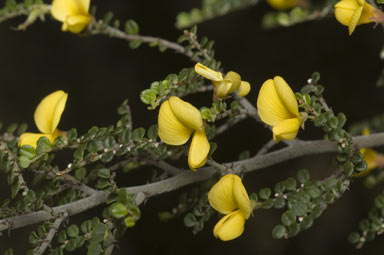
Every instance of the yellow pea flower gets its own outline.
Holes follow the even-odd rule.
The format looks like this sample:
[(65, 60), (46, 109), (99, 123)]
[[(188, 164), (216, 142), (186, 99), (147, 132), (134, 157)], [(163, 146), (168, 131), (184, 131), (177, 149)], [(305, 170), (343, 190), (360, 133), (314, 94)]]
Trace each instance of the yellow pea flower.
[(347, 26), (349, 31), (349, 35), (351, 35), (355, 29), (357, 25), (369, 23), (374, 22), (375, 13), (381, 13), (379, 11), (369, 4), (364, 0), (342, 0), (335, 4), (335, 17), (342, 25)]
[(53, 0), (51, 11), (52, 16), (59, 21), (63, 22), (62, 29), (64, 31), (69, 31), (73, 33), (78, 33), (82, 31), (91, 21), (91, 17), (89, 13), (88, 13), (90, 5), (90, 0)]
[(224, 79), (221, 73), (213, 70), (205, 66), (200, 63), (197, 63), (194, 68), (195, 68), (195, 72), (204, 77), (212, 81), (215, 89), (215, 94), (217, 98), (224, 98), (228, 95), (238, 90), (241, 97), (246, 96), (250, 91), (251, 87), (249, 83), (241, 80), (241, 76), (237, 73), (232, 71), (228, 72)]
[(273, 80), (271, 79), (265, 81), (260, 90), (257, 101), (257, 106), (259, 115), (262, 121), (271, 126), (273, 126), (272, 130), (273, 132), (273, 138), (275, 141), (286, 140), (292, 140), (297, 136), (298, 130), (303, 120), (298, 111), (298, 104), (295, 95), (289, 86), (283, 78), (279, 76), (275, 76)]
[(245, 221), (250, 217), (252, 210), (251, 202), (239, 176), (231, 174), (227, 174), (220, 179), (211, 189), (208, 194), (208, 199), (211, 206), (220, 213), (225, 215), (215, 226), (213, 232), (214, 236), (221, 239), (223, 241), (227, 241), (232, 240), (238, 237), (243, 233)]
[[(367, 169), (359, 173), (354, 175), (354, 177), (362, 177), (367, 175), (373, 170), (381, 166), (384, 166), (384, 155), (378, 153), (374, 150), (369, 148), (363, 148), (359, 150), (367, 164)], [(365, 128), (363, 131), (362, 135), (369, 135), (370, 133), (369, 129)]]
[(272, 7), (275, 9), (283, 11), (289, 9), (290, 9), (298, 5), (300, 1), (298, 0), (267, 0), (267, 3)]
[(24, 133), (20, 136), (19, 141), (19, 146), (30, 145), (36, 148), (37, 144), (37, 140), (41, 137), (45, 136), (52, 142), (60, 135), (60, 131), (57, 128), (64, 110), (68, 95), (68, 94), (63, 91), (59, 90), (48, 95), (40, 102), (35, 111), (34, 116), (35, 123), (41, 133)]
[(173, 96), (168, 99), (169, 100), (163, 102), (159, 110), (158, 123), (158, 133), (161, 140), (165, 143), (171, 145), (181, 145), (187, 143), (193, 132), (193, 136), (189, 150), (188, 159), (189, 166), (193, 171), (197, 168), (202, 167), (205, 163), (210, 149), (210, 145), (206, 136), (205, 129), (200, 111), (189, 103), (184, 101), (177, 97)]

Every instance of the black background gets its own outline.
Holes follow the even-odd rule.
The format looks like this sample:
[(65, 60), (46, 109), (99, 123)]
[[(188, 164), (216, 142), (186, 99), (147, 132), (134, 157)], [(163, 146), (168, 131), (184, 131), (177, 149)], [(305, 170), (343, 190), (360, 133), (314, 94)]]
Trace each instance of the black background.
[[(39, 21), (24, 32), (17, 32), (11, 29), (24, 21), (24, 17), (0, 24), (0, 120), (7, 124), (14, 122), (27, 122), (32, 133), (37, 131), (33, 121), (33, 113), (38, 102), (46, 95), (60, 88), (70, 94), (59, 128), (66, 131), (75, 126), (81, 134), (94, 125), (105, 126), (114, 124), (119, 119), (115, 109), (128, 97), (133, 113), (134, 127), (148, 127), (156, 122), (157, 111), (148, 111), (139, 99), (139, 92), (148, 87), (152, 81), (164, 79), (168, 73), (175, 73), (194, 64), (186, 57), (168, 50), (164, 54), (143, 44), (138, 50), (131, 50), (126, 41), (100, 36), (83, 37), (61, 32), (61, 24), (48, 17), (45, 23)], [(221, 61), (226, 71), (233, 70), (241, 74), (243, 79), (251, 83), (252, 91), (248, 97), (255, 104), (259, 88), (265, 80), (277, 75), (284, 77), (294, 90), (298, 91), (314, 71), (321, 72), (321, 83), (326, 87), (325, 95), (328, 102), (336, 112), (344, 112), (348, 118), (348, 123), (368, 118), (383, 111), (382, 89), (376, 88), (375, 84), (383, 64), (379, 56), (384, 37), (382, 27), (375, 27), (371, 24), (358, 27), (352, 36), (348, 36), (347, 28), (341, 25), (333, 18), (301, 24), (290, 28), (280, 28), (266, 31), (260, 28), (262, 16), (270, 9), (264, 2), (255, 7), (233, 13), (207, 22), (199, 26), (199, 35), (206, 35), (215, 41), (216, 58)], [(218, 217), (213, 217), (202, 233), (195, 235), (183, 225), (183, 219), (179, 218), (167, 223), (158, 222), (157, 211), (169, 210), (176, 205), (179, 194), (187, 188), (151, 199), (142, 209), (143, 217), (119, 244), (114, 254), (308, 254), (378, 254), (384, 249), (382, 236), (358, 251), (346, 241), (348, 234), (357, 228), (358, 222), (372, 205), (372, 200), (381, 190), (363, 190), (361, 180), (356, 180), (344, 197), (331, 207), (317, 220), (312, 228), (289, 240), (274, 240), (271, 236), (272, 227), (280, 222), (281, 210), (256, 211), (246, 224), (244, 234), (236, 240), (224, 243), (212, 237), (212, 229)], [(98, 18), (110, 9), (120, 21), (132, 18), (138, 22), (141, 34), (162, 37), (175, 42), (180, 34), (174, 25), (177, 13), (199, 6), (199, 1), (127, 1), (121, 0), (99, 1), (92, 1), (98, 8)], [(330, 174), (331, 155), (317, 155), (287, 162), (246, 175), (244, 182), (249, 194), (294, 174), (300, 168), (308, 168), (314, 178), (323, 178)], [(219, 147), (214, 157), (219, 162), (235, 160), (239, 152), (245, 149), (255, 152), (272, 137), (270, 132), (261, 125), (248, 119), (216, 139)], [(12, 232), (0, 239), (0, 252), (13, 246), (18, 254), (24, 254), (27, 248), (28, 235), (32, 228), (24, 228)], [(132, 176), (121, 175), (123, 183), (137, 184), (144, 183), (150, 172), (140, 172)], [(300, 131), (299, 137), (305, 139), (321, 138), (321, 133), (308, 123), (305, 132)], [(92, 215), (100, 215), (102, 208), (97, 208), (70, 220), (78, 223)], [(193, 96), (188, 99), (197, 106), (209, 105), (208, 97)], [(0, 184), (7, 190), (3, 175)]]

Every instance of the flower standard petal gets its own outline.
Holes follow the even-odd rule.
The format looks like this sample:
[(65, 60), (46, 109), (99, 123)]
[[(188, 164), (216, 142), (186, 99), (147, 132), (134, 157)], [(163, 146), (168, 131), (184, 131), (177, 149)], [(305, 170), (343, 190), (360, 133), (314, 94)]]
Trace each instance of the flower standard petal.
[(263, 84), (260, 90), (257, 101), (257, 106), (259, 115), (262, 121), (269, 125), (274, 126), (286, 119), (294, 117), (285, 107), (278, 94), (274, 85), (274, 80), (270, 79)]
[(158, 133), (161, 140), (166, 143), (172, 145), (181, 145), (187, 142), (191, 135), (194, 130), (184, 126), (176, 117), (173, 113), (169, 105), (169, 100), (162, 103), (159, 111), (158, 122)]
[(62, 22), (64, 22), (67, 16), (70, 15), (76, 14), (78, 11), (78, 7), (75, 1), (73, 0), (54, 0), (52, 3), (51, 9), (51, 13), (54, 18)]
[(363, 7), (361, 6), (356, 9), (351, 17), (348, 25), (349, 35), (351, 35), (355, 29), (358, 24), (360, 18), (363, 10)]
[(301, 124), (301, 120), (298, 118), (290, 118), (292, 119), (287, 119), (281, 122), (277, 125), (273, 127), (272, 132), (273, 130), (273, 138), (275, 141), (286, 140), (291, 140), (295, 138), (296, 137)]
[(210, 145), (206, 136), (205, 130), (201, 131), (195, 131), (194, 135), (193, 136), (189, 150), (188, 157), (188, 161), (189, 167), (193, 170), (197, 168), (202, 167), (205, 163), (210, 149)]
[(224, 98), (228, 95), (230, 90), (232, 86), (232, 81), (228, 80), (225, 80), (217, 82), (213, 81), (213, 83), (215, 90), (215, 96), (219, 98)]
[(252, 211), (251, 204), (249, 197), (240, 177), (236, 175), (234, 175), (233, 179), (233, 195), (235, 199), (237, 205), (243, 215), (245, 219), (248, 219), (251, 214)]
[(231, 174), (227, 174), (220, 179), (210, 190), (208, 194), (208, 200), (211, 206), (217, 211), (223, 214), (228, 214), (238, 208), (235, 199), (233, 195), (233, 190), (234, 176), (236, 175)]
[(189, 103), (184, 101), (177, 97), (173, 96), (169, 98), (169, 105), (175, 117), (186, 127), (196, 130), (201, 131), (203, 128), (203, 122), (201, 114), (199, 110), (195, 107)]
[(57, 127), (65, 107), (66, 100), (68, 95), (63, 91), (59, 90), (50, 94), (43, 99), (39, 104), (36, 109), (34, 115), (35, 122), (40, 132), (44, 133), (53, 134)]
[(230, 80), (231, 82), (231, 86), (227, 94), (233, 93), (235, 91), (239, 89), (241, 82), (241, 77), (238, 73), (231, 71), (227, 73), (225, 77), (225, 80)]
[(24, 133), (20, 136), (18, 146), (20, 147), (24, 145), (29, 145), (35, 148), (37, 147), (37, 142), (40, 137), (47, 137), (51, 142), (51, 144), (54, 140), (53, 136), (51, 134), (47, 134), (29, 133)]
[(90, 5), (90, 0), (74, 0), (78, 7), (78, 9), (80, 12), (80, 13), (84, 14), (88, 14), (89, 9)]
[(213, 70), (205, 66), (200, 63), (197, 63), (194, 68), (196, 73), (197, 73), (202, 76), (212, 81), (219, 81), (223, 80), (222, 74), (219, 72)]
[(241, 81), (241, 83), (239, 89), (239, 96), (243, 97), (249, 94), (249, 93), (251, 89), (250, 83), (245, 81)]
[(237, 210), (223, 217), (215, 226), (213, 231), (215, 238), (219, 238), (223, 241), (229, 241), (234, 239), (238, 237), (243, 233), (244, 229), (245, 219), (243, 215), (240, 211), (241, 210)]
[(370, 18), (374, 16), (374, 12), (375, 8), (366, 2), (364, 2), (363, 9), (363, 11), (359, 20), (359, 21), (358, 25), (363, 24), (365, 24), (373, 22)]
[(299, 116), (297, 100), (295, 95), (290, 87), (282, 77), (278, 76), (277, 76), (275, 77), (274, 78), (274, 85), (277, 93), (283, 103), (285, 107), (292, 115), (292, 117), (296, 117)]

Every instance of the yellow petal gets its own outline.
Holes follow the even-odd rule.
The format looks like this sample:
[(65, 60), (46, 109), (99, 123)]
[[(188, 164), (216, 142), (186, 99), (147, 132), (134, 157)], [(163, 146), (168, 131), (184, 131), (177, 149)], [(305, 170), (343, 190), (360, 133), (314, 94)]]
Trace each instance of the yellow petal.
[(274, 8), (278, 10), (286, 10), (295, 7), (298, 3), (300, 1), (296, 0), (267, 0), (268, 4), (272, 6)]
[(230, 80), (231, 82), (231, 86), (228, 92), (226, 93), (228, 94), (232, 93), (238, 89), (239, 89), (241, 82), (241, 77), (238, 73), (231, 71), (227, 73), (225, 77), (225, 80)]
[(168, 99), (170, 108), (177, 119), (186, 127), (196, 130), (202, 131), (203, 129), (203, 122), (201, 114), (199, 110), (195, 107), (189, 103), (184, 101), (177, 97), (173, 96)]
[(214, 209), (222, 214), (227, 214), (233, 211), (238, 208), (233, 192), (234, 174), (227, 174), (220, 179), (210, 190), (208, 194), (208, 200), (210, 204)]
[(188, 160), (189, 167), (193, 170), (197, 168), (202, 167), (205, 163), (210, 149), (210, 145), (206, 136), (205, 131), (205, 130), (201, 131), (195, 131), (195, 132), (192, 139), (191, 144), (189, 149)]
[(362, 135), (365, 136), (370, 134), (370, 130), (368, 128), (364, 128), (362, 132)]
[(257, 101), (257, 106), (259, 115), (262, 121), (269, 125), (274, 126), (286, 119), (296, 117), (291, 114), (285, 106), (279, 96), (274, 85), (274, 80), (270, 79), (263, 84), (260, 90)]
[(71, 16), (67, 16), (67, 17), (65, 21), (66, 27), (64, 30), (68, 30), (73, 33), (79, 33), (84, 30), (84, 29), (90, 22), (90, 17), (85, 15), (75, 15)]
[(176, 117), (173, 113), (169, 105), (169, 101), (162, 102), (159, 112), (158, 121), (158, 133), (161, 140), (165, 143), (172, 145), (180, 145), (186, 143), (194, 130), (184, 126)]
[(53, 0), (51, 8), (51, 13), (54, 18), (62, 22), (66, 21), (65, 20), (68, 15), (73, 15), (78, 13), (78, 7), (75, 1), (73, 0)]
[(358, 24), (360, 18), (363, 10), (363, 7), (361, 6), (356, 9), (351, 17), (351, 18), (348, 25), (349, 35), (351, 35), (355, 29)]
[(244, 229), (245, 220), (242, 214), (239, 210), (237, 210), (225, 216), (216, 224), (214, 228), (213, 233), (216, 238), (219, 238), (223, 241), (227, 241), (232, 240), (238, 237), (243, 233)]
[(250, 83), (245, 81), (241, 81), (240, 87), (239, 90), (239, 96), (243, 97), (249, 94), (249, 93), (251, 89)]
[(63, 91), (59, 90), (50, 94), (43, 99), (39, 104), (36, 109), (34, 115), (35, 122), (40, 132), (44, 133), (53, 134), (57, 127), (59, 123), (62, 114), (64, 110), (68, 94)]
[(363, 11), (359, 20), (358, 25), (363, 24), (365, 24), (373, 22), (371, 19), (372, 16), (374, 16), (374, 12), (375, 8), (366, 2), (364, 2), (363, 9)]
[(351, 18), (354, 12), (354, 10), (346, 9), (337, 8), (336, 10), (335, 8), (335, 16), (336, 18), (342, 25), (347, 26), (349, 25), (350, 18)]
[(88, 14), (89, 9), (90, 5), (90, 0), (74, 0), (77, 5), (80, 12), (80, 13), (84, 14)]
[(279, 96), (285, 107), (292, 115), (297, 117), (299, 116), (297, 99), (295, 95), (290, 87), (283, 78), (279, 76), (275, 76), (274, 79), (274, 83), (277, 93)]
[(39, 138), (44, 136), (48, 138), (51, 142), (51, 144), (54, 140), (54, 137), (50, 134), (46, 134), (28, 133), (24, 133), (20, 136), (19, 141), (18, 145), (20, 146), (20, 147), (24, 145), (29, 145), (34, 147), (35, 149), (37, 146), (37, 142)]
[(229, 80), (222, 80), (224, 81), (215, 82), (214, 80), (213, 84), (215, 89), (215, 93), (216, 97), (221, 98), (222, 98), (226, 97), (229, 93), (230, 90), (232, 86), (232, 82)]
[(249, 197), (240, 177), (236, 175), (234, 175), (233, 186), (233, 195), (235, 199), (238, 208), (239, 208), (245, 219), (248, 219), (250, 215), (252, 210), (251, 207), (251, 203)]
[(197, 63), (194, 68), (195, 68), (195, 72), (204, 77), (210, 80), (215, 81), (219, 81), (223, 80), (222, 74), (219, 72), (213, 70), (205, 66), (200, 63)]
[(298, 130), (301, 124), (301, 120), (298, 118), (290, 118), (292, 119), (287, 119), (281, 122), (277, 125), (273, 127), (272, 132), (273, 130), (273, 137), (275, 141), (286, 140), (291, 140), (295, 138), (297, 136)]

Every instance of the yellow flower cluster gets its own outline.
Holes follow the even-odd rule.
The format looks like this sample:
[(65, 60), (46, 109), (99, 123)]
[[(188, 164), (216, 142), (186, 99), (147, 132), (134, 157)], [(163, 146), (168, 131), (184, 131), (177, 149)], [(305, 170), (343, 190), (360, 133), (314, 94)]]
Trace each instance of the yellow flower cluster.
[(225, 215), (215, 226), (213, 232), (214, 236), (221, 239), (223, 241), (227, 241), (232, 240), (238, 237), (243, 233), (245, 221), (250, 217), (252, 210), (251, 202), (239, 176), (231, 174), (227, 174), (218, 181), (211, 189), (208, 194), (208, 199), (211, 206), (217, 211)]
[(189, 167), (193, 170), (197, 168), (202, 167), (205, 163), (210, 149), (210, 145), (206, 136), (205, 129), (200, 111), (189, 103), (184, 101), (177, 97), (173, 96), (163, 103), (160, 108), (158, 119), (158, 133), (161, 140), (165, 143), (171, 145), (181, 145), (186, 143), (193, 133), (193, 136), (189, 150), (188, 157), (188, 161)]
[(63, 22), (62, 29), (64, 31), (69, 31), (73, 33), (78, 33), (82, 31), (91, 21), (91, 17), (89, 13), (90, 0), (53, 0), (51, 10), (52, 16), (59, 21)]
[(215, 96), (218, 98), (224, 98), (233, 92), (238, 91), (241, 97), (246, 96), (250, 91), (251, 87), (249, 83), (241, 80), (241, 76), (237, 73), (232, 71), (228, 72), (224, 79), (221, 73), (213, 70), (205, 66), (198, 62), (195, 66), (195, 71), (200, 75), (212, 81), (215, 91)]
[(46, 136), (52, 143), (56, 137), (60, 135), (61, 132), (57, 129), (59, 123), (67, 101), (68, 94), (63, 91), (59, 90), (48, 95), (40, 102), (35, 111), (34, 116), (35, 123), (41, 133), (24, 133), (20, 136), (19, 141), (19, 146), (30, 145), (36, 148), (37, 144), (37, 140), (41, 137)]
[(277, 76), (272, 79), (267, 80), (262, 86), (259, 93), (257, 101), (257, 106), (259, 115), (262, 121), (271, 126), (273, 126), (272, 130), (273, 132), (273, 138), (275, 141), (286, 140), (292, 140), (297, 136), (298, 130), (303, 121), (303, 120), (298, 110), (298, 104), (295, 95), (289, 86), (283, 78), (279, 76)]

